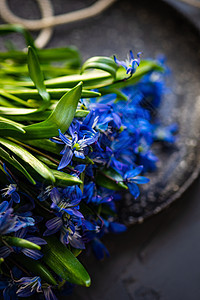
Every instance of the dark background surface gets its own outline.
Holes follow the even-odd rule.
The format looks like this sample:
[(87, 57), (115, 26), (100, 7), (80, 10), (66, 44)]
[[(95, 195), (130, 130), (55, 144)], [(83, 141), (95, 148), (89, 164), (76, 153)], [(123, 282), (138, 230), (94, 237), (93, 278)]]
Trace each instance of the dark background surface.
[[(73, 300), (77, 299), (84, 300), (105, 300), (109, 299), (118, 300), (155, 300), (159, 299), (166, 300), (196, 300), (200, 299), (200, 179), (197, 179), (182, 197), (169, 207), (159, 214), (147, 220), (142, 224), (131, 227), (127, 232), (119, 235), (105, 237), (105, 243), (110, 252), (110, 257), (101, 262), (97, 262), (92, 256), (82, 258), (83, 262), (90, 274), (92, 279), (92, 285), (89, 289), (83, 288), (76, 288), (72, 296), (63, 296), (59, 299), (65, 299)], [(23, 17), (32, 17), (38, 13), (37, 7), (29, 0), (25, 2), (21, 0), (9, 1), (11, 8), (16, 8), (16, 3), (18, 8), (17, 13)], [(190, 18), (200, 30), (200, 11), (185, 4), (182, 4), (177, 1), (167, 0), (173, 5)], [(65, 37), (69, 42), (73, 39), (70, 34), (70, 30), (73, 26), (72, 24), (67, 26), (67, 33), (64, 27), (60, 26), (55, 30), (51, 44), (55, 46), (55, 40), (61, 41), (59, 45), (62, 45), (62, 37), (67, 36)], [(87, 49), (87, 44), (82, 42), (80, 36), (78, 27), (77, 26), (75, 38), (76, 43), (83, 51), (85, 57), (87, 57), (87, 53), (93, 53), (93, 49)], [(116, 49), (120, 39), (116, 36), (116, 43), (112, 45), (114, 50)], [(96, 54), (108, 54), (108, 50), (105, 45), (104, 51)], [(80, 8), (83, 6), (82, 1), (77, 0), (76, 3)], [(54, 5), (59, 14), (59, 6), (54, 0)], [(83, 26), (87, 26), (90, 21), (85, 21)], [(88, 0), (83, 3), (89, 4), (93, 2)], [(66, 11), (67, 6), (65, 4), (62, 12)], [(116, 34), (111, 30), (109, 34)], [(19, 37), (16, 42), (21, 43)], [(124, 52), (126, 48), (128, 45), (124, 45)], [(95, 49), (99, 45), (94, 45)]]

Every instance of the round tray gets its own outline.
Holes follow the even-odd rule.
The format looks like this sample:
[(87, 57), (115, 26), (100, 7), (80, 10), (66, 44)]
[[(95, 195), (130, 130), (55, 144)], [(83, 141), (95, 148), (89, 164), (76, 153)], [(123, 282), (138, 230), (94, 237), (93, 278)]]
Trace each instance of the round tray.
[[(171, 71), (167, 84), (169, 89), (158, 112), (160, 118), (164, 124), (178, 123), (179, 129), (177, 143), (172, 147), (164, 148), (158, 147), (154, 150), (159, 158), (158, 168), (156, 172), (149, 174), (151, 180), (149, 184), (144, 185), (139, 199), (135, 201), (127, 194), (119, 205), (120, 221), (128, 225), (143, 221), (146, 218), (159, 212), (179, 197), (197, 177), (200, 167), (200, 124), (199, 120), (200, 112), (200, 54), (199, 50), (200, 38), (198, 30), (180, 13), (166, 3), (159, 0), (151, 1), (146, 0), (138, 1), (125, 0), (117, 2), (101, 15), (90, 20), (61, 27), (56, 30), (50, 46), (59, 46), (69, 44), (77, 46), (85, 59), (93, 55), (111, 55), (115, 54), (121, 59), (125, 58), (130, 48), (135, 52), (142, 51), (144, 58), (153, 58), (162, 53), (167, 59), (167, 64)], [(62, 0), (56, 2), (56, 9), (58, 13), (71, 9)], [(82, 6), (87, 5), (92, 1), (86, 1), (82, 4), (77, 1), (72, 10)]]

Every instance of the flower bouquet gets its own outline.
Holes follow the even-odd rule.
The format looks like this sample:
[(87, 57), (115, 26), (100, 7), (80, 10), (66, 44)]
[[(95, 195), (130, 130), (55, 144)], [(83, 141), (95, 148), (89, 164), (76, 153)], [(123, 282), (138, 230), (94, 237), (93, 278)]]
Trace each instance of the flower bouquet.
[(109, 253), (101, 239), (107, 232), (116, 233), (126, 231), (126, 226), (120, 223), (118, 217), (118, 204), (123, 203), (124, 194), (129, 192), (132, 196), (131, 201), (139, 201), (140, 191), (138, 185), (148, 183), (149, 179), (145, 173), (155, 171), (158, 158), (152, 151), (152, 145), (157, 142), (174, 143), (175, 137), (176, 125), (165, 127), (158, 121), (155, 112), (159, 106), (165, 89), (164, 85), (165, 67), (162, 60), (140, 60), (141, 52), (135, 58), (131, 50), (126, 61), (121, 61), (115, 57), (92, 57), (81, 66), (79, 51), (72, 47), (52, 49), (37, 49), (29, 33), (20, 26), (1, 26), (1, 34), (15, 31), (23, 33), (28, 46), (24, 51), (12, 50), (0, 53), (0, 169), (1, 177), (0, 186), (1, 192), (0, 215), (0, 290), (5, 299), (17, 299), (21, 297), (35, 297), (43, 299), (56, 299), (60, 292), (74, 285), (90, 286), (90, 276), (79, 260), (80, 253), (91, 249), (99, 260)]

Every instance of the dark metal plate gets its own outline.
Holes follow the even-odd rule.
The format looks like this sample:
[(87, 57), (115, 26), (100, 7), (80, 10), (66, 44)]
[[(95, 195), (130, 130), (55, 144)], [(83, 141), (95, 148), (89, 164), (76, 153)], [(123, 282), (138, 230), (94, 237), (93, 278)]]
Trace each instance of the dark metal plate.
[[(63, 45), (67, 43), (76, 45), (80, 50), (84, 58), (94, 55), (111, 55), (116, 54), (121, 58), (125, 57), (129, 49), (133, 49), (134, 52), (143, 51), (143, 56), (153, 58), (160, 54), (164, 54), (167, 59), (167, 64), (172, 72), (167, 82), (170, 91), (166, 96), (158, 113), (164, 124), (169, 124), (175, 122), (179, 124), (178, 140), (173, 148), (164, 149), (158, 146), (155, 150), (160, 160), (158, 166), (157, 172), (150, 174), (151, 182), (143, 190), (142, 195), (136, 203), (127, 195), (120, 205), (120, 220), (127, 224), (132, 224), (138, 222), (142, 222), (144, 218), (159, 212), (180, 196), (196, 178), (199, 172), (200, 162), (200, 143), (199, 139), (200, 133), (200, 47), (200, 36), (198, 30), (184, 17), (173, 8), (164, 2), (160, 1), (150, 1), (146, 0), (138, 1), (124, 0), (119, 1), (102, 15), (90, 20), (72, 25), (67, 29), (61, 28), (57, 31), (51, 43), (52, 46), (58, 45)], [(57, 3), (57, 9), (60, 10), (59, 4)]]

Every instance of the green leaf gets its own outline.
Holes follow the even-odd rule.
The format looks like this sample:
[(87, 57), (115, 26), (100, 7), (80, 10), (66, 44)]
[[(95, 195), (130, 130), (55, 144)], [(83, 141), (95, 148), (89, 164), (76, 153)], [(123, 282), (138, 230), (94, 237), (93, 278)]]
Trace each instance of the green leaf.
[(1, 264), (5, 261), (4, 260), (1, 256), (0, 259), (0, 274), (3, 274), (3, 270), (2, 272)]
[(56, 186), (64, 187), (69, 186), (81, 184), (83, 183), (80, 179), (76, 177), (66, 173), (59, 171), (55, 170), (51, 170), (53, 174), (56, 179)]
[[(44, 83), (47, 88), (70, 88), (74, 87), (74, 85), (78, 84), (80, 81), (83, 82), (83, 86), (85, 89), (92, 88), (92, 89), (106, 86), (112, 84), (114, 81), (113, 77), (108, 73), (104, 71), (100, 70), (96, 71), (97, 70), (89, 72), (88, 72), (81, 75), (78, 74), (59, 77), (51, 79), (45, 80)], [(29, 87), (33, 87), (33, 86), (32, 82), (25, 82), (15, 81), (15, 85), (18, 86)]]
[(82, 74), (85, 70), (93, 68), (94, 69), (99, 69), (109, 73), (115, 78), (116, 76), (116, 72), (118, 68), (117, 64), (116, 64), (112, 58), (100, 56), (96, 56), (98, 57), (93, 57), (88, 59), (83, 65), (81, 70)]
[(59, 155), (62, 149), (63, 149), (63, 145), (58, 144), (53, 142), (48, 139), (35, 139), (33, 140), (26, 140), (26, 144), (27, 144), (34, 147), (44, 150), (44, 149), (49, 152)]
[(35, 250), (41, 250), (41, 247), (38, 245), (25, 239), (20, 238), (16, 237), (6, 236), (2, 236), (2, 241), (4, 241), (11, 246), (19, 247)]
[(28, 102), (23, 100), (16, 96), (11, 94), (8, 92), (2, 89), (0, 91), (0, 95), (1, 95), (7, 98), (12, 100), (13, 101), (14, 101), (19, 104), (23, 104), (22, 105), (30, 107), (29, 103)]
[(86, 117), (89, 113), (91, 111), (87, 110), (77, 109), (75, 115), (75, 117)]
[[(27, 108), (6, 107), (0, 106), (0, 114), (3, 115), (11, 116), (14, 115), (12, 116), (26, 115), (31, 113), (36, 112), (37, 109)], [(27, 120), (29, 119), (27, 118), (26, 118)]]
[(54, 277), (50, 271), (45, 265), (40, 262), (42, 261), (34, 260), (22, 254), (18, 254), (14, 256), (14, 259), (20, 264), (28, 271), (32, 273), (37, 276), (40, 276), (42, 280), (43, 280), (51, 285), (57, 285), (57, 283)]
[(75, 284), (84, 286), (89, 287), (91, 283), (91, 280), (87, 272), (83, 266), (67, 247), (62, 244), (57, 238), (53, 237), (48, 237), (44, 239), (46, 240), (48, 244), (44, 246), (44, 254), (43, 259), (46, 264), (57, 274), (63, 279)]
[(34, 41), (31, 35), (28, 30), (25, 29), (22, 25), (16, 24), (3, 24), (5, 25), (0, 25), (0, 35), (2, 35), (12, 33), (14, 32), (22, 34), (24, 36), (26, 43), (27, 47), (29, 45), (35, 48)]
[(29, 168), (35, 171), (41, 176), (45, 179), (52, 182), (55, 182), (55, 178), (54, 176), (48, 167), (40, 161), (38, 159), (25, 149), (11, 141), (6, 139), (0, 138), (0, 144), (1, 144), (5, 147), (11, 152), (13, 153), (17, 156), (24, 162), (29, 166)]
[(57, 169), (58, 165), (59, 164), (56, 164), (49, 159), (41, 155), (37, 155), (39, 154), (35, 155), (39, 160), (46, 164), (49, 168), (56, 169)]
[[(36, 99), (40, 100), (41, 99), (39, 95), (38, 96), (38, 91), (35, 89), (17, 89), (15, 90), (9, 90), (9, 94), (13, 95), (25, 100), (32, 99)], [(70, 88), (62, 88), (58, 89), (54, 88), (55, 89), (48, 89), (46, 90), (52, 99), (60, 99), (63, 95), (71, 90)], [(85, 90), (82, 90), (81, 96), (82, 98), (86, 98), (99, 97), (101, 94), (97, 92)]]
[[(43, 121), (49, 117), (52, 112), (53, 111), (48, 110), (43, 112), (37, 113), (36, 114), (37, 109), (21, 108), (14, 108), (8, 107), (10, 108), (0, 106), (0, 115), (3, 115), (10, 119), (11, 119), (14, 121), (20, 121), (18, 122), (24, 121), (28, 121), (26, 122), (33, 121)], [(90, 112), (89, 110), (81, 109), (77, 109), (76, 108), (75, 117), (86, 117), (89, 113)], [(22, 128), (24, 132), (25, 132), (23, 128)]]
[(106, 168), (102, 170), (97, 172), (95, 179), (97, 184), (106, 188), (119, 191), (119, 190), (128, 189), (128, 188), (123, 182), (123, 178), (118, 172), (111, 168)]
[[(80, 55), (76, 48), (74, 47), (62, 47), (64, 48), (43, 49), (37, 49), (37, 52), (40, 63), (44, 64), (51, 62), (64, 61), (65, 65), (65, 66), (78, 68), (79, 67), (81, 62)], [(4, 60), (9, 59), (16, 61), (16, 62), (25, 63), (27, 62), (27, 53), (23, 51), (11, 50), (13, 51), (1, 52), (0, 53), (0, 60)], [(0, 34), (3, 34), (10, 33), (4, 29), (0, 27)], [(33, 47), (34, 49), (34, 46), (29, 39), (28, 43), (27, 41), (27, 46), (29, 45)], [(2, 25), (5, 26), (7, 25)]]
[(47, 108), (50, 102), (50, 96), (46, 90), (46, 88), (44, 84), (44, 78), (42, 72), (40, 68), (40, 64), (38, 58), (34, 49), (30, 46), (28, 48), (28, 67), (30, 76), (36, 87), (40, 95), (46, 104), (44, 106), (39, 108), (38, 111), (45, 110), (43, 109)]
[(8, 136), (10, 131), (15, 131), (23, 133), (25, 133), (25, 131), (22, 127), (24, 126), (20, 124), (5, 118), (1, 117), (0, 118), (0, 136), (4, 136), (6, 135)]
[(79, 100), (81, 96), (82, 87), (82, 83), (80, 83), (62, 97), (58, 103), (55, 109), (49, 117), (45, 121), (31, 125), (25, 126), (24, 128), (26, 132), (22, 138), (33, 139), (49, 138), (58, 135), (58, 129), (59, 129), (63, 132), (65, 132), (69, 127), (74, 117), (78, 103)]
[(107, 86), (109, 84), (113, 83), (113, 79), (111, 75), (106, 72), (99, 70), (101, 71), (91, 71), (91, 72), (80, 75), (74, 75), (64, 76), (53, 79), (45, 80), (45, 83), (46, 87), (51, 88), (55, 88), (72, 87), (76, 84), (81, 81), (83, 82), (83, 87), (87, 89), (90, 88), (98, 88), (103, 86)]
[(32, 184), (36, 184), (35, 180), (32, 177), (28, 172), (17, 160), (14, 156), (12, 156), (1, 147), (0, 148), (0, 157), (5, 160), (12, 165), (24, 175)]
[(65, 62), (65, 66), (76, 67), (76, 68), (80, 67), (81, 60), (79, 52), (76, 47), (72, 46), (70, 47), (53, 48), (45, 49), (38, 49), (37, 51), (40, 62), (47, 63), (45, 62), (59, 61), (63, 61)]

